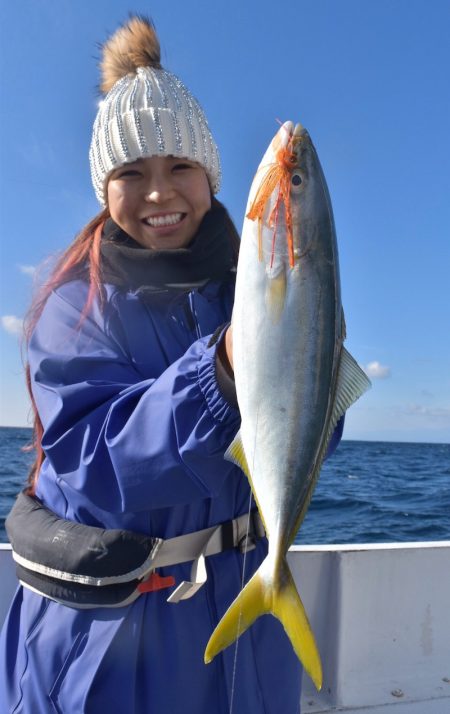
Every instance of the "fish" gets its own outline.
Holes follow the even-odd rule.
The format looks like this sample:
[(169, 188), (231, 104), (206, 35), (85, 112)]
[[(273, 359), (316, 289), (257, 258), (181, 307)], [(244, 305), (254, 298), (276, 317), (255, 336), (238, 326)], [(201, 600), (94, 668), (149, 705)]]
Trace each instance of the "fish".
[(268, 555), (227, 610), (210, 637), (204, 656), (206, 664), (231, 644), (260, 616), (270, 612), (281, 622), (301, 663), (319, 691), (323, 680), (320, 656), (304, 606), (298, 593), (285, 556), (306, 514), (335, 426), (344, 413), (370, 386), (369, 378), (343, 345), (346, 333), (341, 297), (337, 240), (330, 196), (318, 156), (307, 130), (300, 124), (287, 121), (280, 127), (267, 148), (251, 185), (241, 239), (232, 319), (233, 335), (233, 367), (241, 421), (240, 430), (224, 455), (242, 469), (247, 476), (268, 538)]

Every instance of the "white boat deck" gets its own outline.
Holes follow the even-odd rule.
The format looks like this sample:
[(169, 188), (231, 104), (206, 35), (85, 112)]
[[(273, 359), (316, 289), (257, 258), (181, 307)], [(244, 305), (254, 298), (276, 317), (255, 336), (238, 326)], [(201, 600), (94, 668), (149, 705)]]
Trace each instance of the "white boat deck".
[[(347, 712), (351, 714), (450, 714), (450, 541), (441, 542), (398, 544), (315, 546), (293, 546), (288, 556), (291, 568), (318, 642), (324, 669), (324, 686), (319, 694), (306, 674), (303, 681), (302, 714), (323, 714), (327, 712)], [(0, 544), (0, 625), (4, 618), (17, 583), (10, 547)]]

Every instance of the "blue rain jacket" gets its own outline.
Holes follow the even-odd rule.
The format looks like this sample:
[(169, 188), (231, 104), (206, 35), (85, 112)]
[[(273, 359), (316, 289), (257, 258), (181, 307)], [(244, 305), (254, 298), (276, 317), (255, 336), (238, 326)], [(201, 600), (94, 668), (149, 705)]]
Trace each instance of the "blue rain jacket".
[[(85, 320), (79, 324), (88, 288), (84, 281), (73, 281), (61, 286), (50, 296), (28, 347), (34, 394), (45, 429), (43, 444), (46, 456), (38, 483), (37, 497), (60, 516), (90, 525), (127, 529), (168, 538), (224, 522), (247, 511), (250, 495), (248, 482), (240, 470), (222, 457), (239, 427), (239, 412), (226, 402), (215, 379), (215, 347), (207, 344), (216, 327), (230, 319), (233, 297), (233, 286), (209, 283), (205, 288), (181, 295), (161, 293), (148, 298), (107, 285), (107, 302), (102, 311), (96, 303)], [(133, 604), (119, 609), (71, 610), (19, 586), (0, 639), (0, 712), (19, 714), (99, 714), (229, 714), (232, 697), (234, 714), (299, 714), (301, 668), (280, 623), (270, 615), (259, 619), (239, 640), (233, 686), (235, 649), (233, 645), (208, 665), (203, 664), (204, 649), (213, 629), (241, 587), (243, 556), (236, 548), (207, 558), (208, 581), (193, 598), (173, 605), (166, 602), (171, 589), (143, 594)], [(256, 569), (268, 551), (265, 539), (246, 555), (246, 581)], [(190, 579), (190, 563), (162, 569), (161, 575), (173, 575), (177, 582)]]

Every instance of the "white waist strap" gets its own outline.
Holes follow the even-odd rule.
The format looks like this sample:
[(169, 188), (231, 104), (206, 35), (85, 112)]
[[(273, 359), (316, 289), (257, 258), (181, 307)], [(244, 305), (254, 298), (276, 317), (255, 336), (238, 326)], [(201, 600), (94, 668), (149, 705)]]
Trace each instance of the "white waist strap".
[(191, 570), (191, 581), (182, 581), (169, 597), (167, 601), (171, 603), (177, 603), (193, 596), (206, 581), (207, 577), (205, 558), (231, 548), (240, 548), (242, 553), (255, 548), (257, 539), (265, 536), (265, 530), (258, 512), (254, 510), (231, 521), (199, 531), (162, 541), (154, 556), (152, 564), (154, 568), (182, 563), (194, 560)]
[[(250, 550), (255, 547), (254, 539), (265, 536), (265, 530), (258, 512), (253, 510), (250, 514), (246, 513), (226, 523), (210, 527), (202, 530), (161, 541), (156, 547), (152, 559), (152, 566), (156, 568), (178, 564), (195, 560), (201, 555), (207, 556), (214, 555), (233, 547), (241, 547), (242, 551)], [(249, 536), (247, 541), (247, 531)]]

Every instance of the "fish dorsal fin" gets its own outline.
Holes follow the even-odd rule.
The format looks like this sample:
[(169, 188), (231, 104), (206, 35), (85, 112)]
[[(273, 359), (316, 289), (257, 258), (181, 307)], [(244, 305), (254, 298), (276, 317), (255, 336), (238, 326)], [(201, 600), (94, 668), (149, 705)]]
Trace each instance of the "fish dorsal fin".
[(364, 372), (346, 349), (342, 347), (336, 385), (335, 397), (328, 426), (316, 462), (312, 471), (309, 490), (298, 519), (292, 533), (291, 542), (292, 542), (307, 512), (322, 465), (333, 433), (339, 419), (354, 402), (372, 385)]
[(345, 412), (363, 393), (369, 389), (372, 384), (365, 373), (346, 349), (342, 347), (338, 371), (335, 397), (330, 426), (334, 429), (339, 419)]
[(338, 370), (336, 385), (335, 396), (328, 427), (319, 461), (320, 466), (324, 458), (330, 441), (335, 428), (340, 418), (355, 401), (371, 387), (371, 383), (368, 377), (349, 352), (342, 346)]
[(371, 387), (371, 383), (368, 377), (349, 352), (342, 346), (338, 370), (334, 402), (333, 404), (327, 432), (324, 439), (321, 452), (317, 464), (317, 477), (319, 472), (334, 430), (340, 418), (355, 401), (366, 391)]
[(225, 458), (240, 467), (250, 481), (251, 481), (251, 476), (243, 446), (241, 435), (240, 431), (239, 431), (224, 454)]

